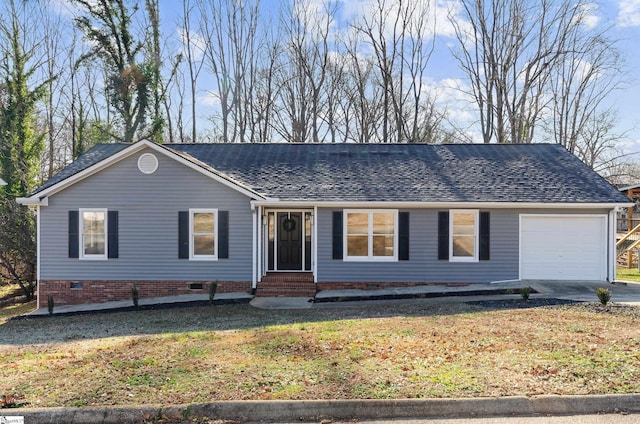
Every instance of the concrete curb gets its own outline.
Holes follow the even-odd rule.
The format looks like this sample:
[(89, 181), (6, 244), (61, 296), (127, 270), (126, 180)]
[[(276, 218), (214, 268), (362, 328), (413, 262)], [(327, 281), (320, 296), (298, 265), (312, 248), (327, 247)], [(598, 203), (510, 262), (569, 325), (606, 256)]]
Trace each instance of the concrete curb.
[(225, 401), (177, 406), (148, 405), (125, 407), (47, 408), (0, 409), (0, 415), (25, 417), (25, 424), (108, 424), (153, 422), (162, 418), (170, 420), (188, 420), (198, 417), (226, 420), (264, 422), (318, 421), (327, 418), (336, 420), (355, 419), (426, 418), (455, 418), (550, 415), (581, 415), (603, 413), (640, 413), (640, 394), (620, 395), (568, 396), (546, 395), (527, 397), (518, 396), (495, 398), (437, 399), (368, 400), (259, 401)]

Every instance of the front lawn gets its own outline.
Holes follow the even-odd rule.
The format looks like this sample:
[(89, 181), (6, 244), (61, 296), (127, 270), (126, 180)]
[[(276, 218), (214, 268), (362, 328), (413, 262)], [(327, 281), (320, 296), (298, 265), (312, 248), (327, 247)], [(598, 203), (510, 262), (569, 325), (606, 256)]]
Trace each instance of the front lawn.
[(0, 394), (16, 395), (30, 407), (140, 404), (149, 403), (179, 404), (236, 399), (330, 399), (506, 396), (510, 395), (640, 393), (640, 312), (637, 308), (583, 304), (523, 309), (494, 309), (465, 304), (405, 304), (302, 310), (259, 310), (246, 305), (211, 306), (73, 316), (61, 316), (4, 322), (0, 327)]
[(625, 268), (617, 267), (617, 271), (616, 280), (627, 281), (640, 282), (640, 271), (636, 268)]

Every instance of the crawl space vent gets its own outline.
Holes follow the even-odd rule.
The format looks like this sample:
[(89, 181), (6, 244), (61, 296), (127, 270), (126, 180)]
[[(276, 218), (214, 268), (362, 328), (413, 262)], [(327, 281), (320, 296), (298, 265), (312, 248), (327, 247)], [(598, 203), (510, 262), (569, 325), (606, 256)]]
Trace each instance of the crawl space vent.
[(158, 162), (157, 157), (153, 154), (149, 153), (145, 153), (140, 156), (138, 160), (138, 167), (141, 172), (145, 174), (153, 174), (157, 170), (158, 166)]

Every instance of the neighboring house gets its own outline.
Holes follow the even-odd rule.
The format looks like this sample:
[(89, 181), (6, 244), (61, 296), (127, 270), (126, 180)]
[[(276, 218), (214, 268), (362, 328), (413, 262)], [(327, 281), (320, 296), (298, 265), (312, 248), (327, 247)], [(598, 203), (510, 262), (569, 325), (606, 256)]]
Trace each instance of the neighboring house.
[(130, 299), (134, 283), (142, 297), (184, 294), (206, 290), (209, 282), (218, 282), (218, 292), (261, 290), (280, 281), (290, 294), (307, 294), (323, 289), (482, 282), (527, 279), (614, 281), (615, 271), (616, 210), (629, 204), (625, 196), (559, 145), (541, 144), (518, 145), (324, 144), (190, 144), (161, 145), (143, 141), (132, 145), (110, 144), (95, 146), (20, 202), (37, 206), (39, 305), (44, 306), (51, 295), (56, 305)]
[(635, 185), (619, 187), (620, 192), (624, 194), (632, 203), (632, 207), (621, 209), (618, 213), (618, 231), (626, 232), (631, 230), (640, 223), (640, 216), (637, 202), (640, 197), (640, 183)]
[(0, 178), (0, 186), (4, 186), (8, 184), (3, 180)]

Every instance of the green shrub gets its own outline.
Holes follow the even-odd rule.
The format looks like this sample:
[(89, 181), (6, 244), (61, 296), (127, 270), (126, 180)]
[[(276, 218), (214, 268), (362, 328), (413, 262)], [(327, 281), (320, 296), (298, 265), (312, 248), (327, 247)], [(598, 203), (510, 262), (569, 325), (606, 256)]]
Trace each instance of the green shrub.
[(532, 290), (530, 287), (522, 287), (520, 290), (520, 294), (522, 298), (525, 302), (528, 302), (529, 297)]
[(139, 305), (139, 293), (137, 288), (134, 284), (131, 291), (132, 295), (133, 305), (136, 307), (140, 306)]
[(52, 315), (54, 310), (54, 301), (52, 296), (48, 296), (47, 300), (47, 304), (48, 310), (49, 315)]
[(213, 282), (209, 284), (209, 300), (212, 304), (217, 290), (217, 282)]
[(610, 290), (606, 288), (599, 287), (595, 289), (597, 297), (602, 305), (607, 305), (611, 298), (611, 294)]

